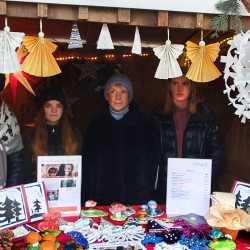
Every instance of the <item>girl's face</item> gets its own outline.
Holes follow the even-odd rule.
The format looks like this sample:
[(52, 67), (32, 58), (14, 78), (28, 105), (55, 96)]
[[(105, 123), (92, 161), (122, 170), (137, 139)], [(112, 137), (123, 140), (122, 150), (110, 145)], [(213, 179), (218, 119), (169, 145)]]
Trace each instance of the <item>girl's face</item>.
[(62, 116), (63, 112), (63, 106), (61, 102), (56, 100), (48, 100), (44, 105), (44, 109), (45, 117), (47, 124), (52, 125), (56, 125), (58, 123)]
[(187, 106), (188, 104), (188, 100), (191, 93), (191, 83), (189, 80), (184, 77), (177, 77), (179, 78), (174, 78), (171, 80), (170, 87), (171, 95), (174, 103), (177, 107), (185, 105)]
[(66, 176), (68, 176), (72, 175), (73, 167), (71, 164), (66, 164), (64, 170)]

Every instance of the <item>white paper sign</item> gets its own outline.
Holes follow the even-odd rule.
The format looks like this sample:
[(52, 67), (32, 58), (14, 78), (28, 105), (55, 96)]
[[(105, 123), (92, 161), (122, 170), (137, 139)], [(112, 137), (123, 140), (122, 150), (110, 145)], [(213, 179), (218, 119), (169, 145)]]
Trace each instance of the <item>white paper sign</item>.
[(81, 156), (77, 155), (72, 156), (38, 156), (37, 175), (38, 181), (43, 181), (44, 183), (47, 195), (48, 201), (49, 212), (60, 212), (62, 216), (74, 216), (80, 214), (81, 206), (81, 175), (82, 163)]
[(209, 206), (211, 187), (212, 160), (208, 159), (197, 159), (169, 158), (168, 161), (167, 188), (167, 196), (166, 213), (171, 216), (172, 215), (181, 215), (190, 213), (194, 213), (200, 215), (204, 215), (208, 212)]

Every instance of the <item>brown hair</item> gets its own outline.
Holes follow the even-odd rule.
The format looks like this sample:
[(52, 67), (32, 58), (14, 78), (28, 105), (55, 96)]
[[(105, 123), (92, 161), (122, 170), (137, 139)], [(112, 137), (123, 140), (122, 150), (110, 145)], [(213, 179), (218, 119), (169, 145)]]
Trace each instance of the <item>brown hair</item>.
[[(47, 132), (45, 116), (43, 108), (42, 108), (39, 113), (36, 120), (35, 125), (35, 132), (33, 141), (32, 145), (33, 161), (34, 163), (36, 160), (38, 155), (48, 155), (48, 150), (47, 146), (48, 140), (48, 134)], [(59, 122), (60, 122), (61, 127), (61, 131), (63, 131), (61, 134), (61, 139), (65, 155), (70, 155), (77, 154), (79, 149), (79, 146), (77, 141), (76, 136), (73, 130), (68, 117), (65, 111), (63, 111), (63, 114)]]
[[(187, 78), (184, 75), (185, 80), (189, 82), (190, 84), (190, 89), (191, 87), (190, 93), (188, 105), (189, 112), (193, 114), (196, 113), (197, 109), (197, 91), (195, 86), (192, 81)], [(171, 83), (172, 79), (171, 79), (167, 82), (166, 89), (166, 95), (164, 107), (163, 109), (163, 113), (165, 113), (165, 114), (173, 112), (174, 106), (174, 105), (171, 93)]]

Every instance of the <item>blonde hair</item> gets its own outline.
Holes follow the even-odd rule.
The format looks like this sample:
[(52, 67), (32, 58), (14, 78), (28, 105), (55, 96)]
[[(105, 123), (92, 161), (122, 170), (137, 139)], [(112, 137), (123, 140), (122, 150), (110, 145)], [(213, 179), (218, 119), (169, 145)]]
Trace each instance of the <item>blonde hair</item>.
[[(188, 108), (189, 112), (193, 114), (196, 113), (197, 109), (197, 91), (195, 85), (192, 83), (193, 82), (184, 76), (186, 82), (187, 80), (190, 84), (190, 93), (188, 101)], [(163, 112), (166, 114), (173, 112), (175, 106), (172, 98), (171, 89), (171, 81), (174, 79), (170, 79), (167, 83), (166, 87), (166, 91), (165, 102)]]

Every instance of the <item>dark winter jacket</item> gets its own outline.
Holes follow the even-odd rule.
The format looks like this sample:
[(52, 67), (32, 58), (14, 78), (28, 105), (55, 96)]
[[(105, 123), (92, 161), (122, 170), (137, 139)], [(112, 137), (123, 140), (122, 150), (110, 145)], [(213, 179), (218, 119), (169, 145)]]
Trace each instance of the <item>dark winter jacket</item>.
[(7, 180), (6, 187), (8, 187), (22, 184), (23, 182), (23, 178), (24, 160), (24, 155), (23, 150), (19, 150), (19, 151), (11, 153), (10, 155), (7, 155)]
[[(212, 181), (215, 177), (216, 173), (218, 170), (222, 155), (222, 148), (219, 139), (218, 127), (216, 123), (213, 115), (203, 104), (199, 104), (197, 112), (195, 114), (191, 114), (184, 132), (182, 150), (183, 154), (183, 158), (193, 158), (212, 159)], [(166, 195), (167, 164), (168, 158), (176, 158), (178, 157), (175, 125), (172, 112), (170, 114), (159, 116), (161, 126), (162, 162), (159, 174), (158, 193), (160, 201), (165, 201)]]
[[(25, 151), (25, 165), (26, 169), (24, 179), (25, 183), (30, 183), (28, 182), (36, 181), (37, 177), (37, 168), (36, 163), (32, 157), (32, 144), (34, 136), (34, 129), (30, 130), (25, 131), (24, 141)], [(48, 137), (48, 155), (52, 156), (55, 155), (64, 155), (65, 153), (63, 147), (63, 145), (61, 139), (61, 132), (62, 134), (61, 127), (58, 125), (52, 126), (47, 124), (46, 129), (47, 127)], [(82, 149), (82, 136), (79, 130), (75, 129), (75, 131), (79, 147), (79, 154), (81, 153)]]
[(121, 202), (127, 204), (141, 204), (146, 202), (152, 198), (157, 164), (159, 142), (157, 138), (158, 133), (155, 122), (152, 118), (148, 117), (134, 108), (130, 108), (129, 112), (120, 120), (115, 120), (108, 111), (103, 114), (99, 117), (91, 122), (86, 132), (85, 157), (83, 176), (86, 185), (82, 193), (85, 193), (85, 200), (91, 199), (95, 200), (100, 204), (109, 204), (113, 202)]

